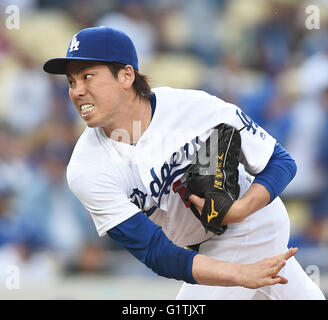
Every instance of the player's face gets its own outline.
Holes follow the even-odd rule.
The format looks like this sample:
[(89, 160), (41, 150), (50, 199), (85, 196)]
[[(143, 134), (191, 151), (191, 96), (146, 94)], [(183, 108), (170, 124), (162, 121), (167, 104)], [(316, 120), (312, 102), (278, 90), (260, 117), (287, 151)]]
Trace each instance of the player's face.
[(114, 77), (107, 66), (99, 62), (91, 61), (70, 61), (67, 66), (67, 77), (69, 84), (69, 95), (77, 110), (80, 115), (89, 127), (110, 127), (113, 120), (117, 116), (120, 104), (121, 104), (124, 91), (119, 80)]

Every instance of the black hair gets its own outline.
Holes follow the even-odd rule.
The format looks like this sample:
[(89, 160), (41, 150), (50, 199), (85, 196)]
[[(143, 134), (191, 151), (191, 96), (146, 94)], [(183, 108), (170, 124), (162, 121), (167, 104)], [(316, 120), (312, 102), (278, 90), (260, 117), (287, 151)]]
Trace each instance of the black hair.
[[(135, 77), (135, 79), (133, 83), (133, 87), (136, 93), (136, 95), (142, 99), (149, 100), (151, 96), (151, 89), (149, 83), (149, 78), (145, 75), (142, 74), (137, 71), (139, 70), (134, 69)], [(121, 63), (115, 62), (108, 62), (107, 65), (109, 69), (115, 78), (117, 78), (118, 74), (118, 72), (126, 66), (126, 65)]]

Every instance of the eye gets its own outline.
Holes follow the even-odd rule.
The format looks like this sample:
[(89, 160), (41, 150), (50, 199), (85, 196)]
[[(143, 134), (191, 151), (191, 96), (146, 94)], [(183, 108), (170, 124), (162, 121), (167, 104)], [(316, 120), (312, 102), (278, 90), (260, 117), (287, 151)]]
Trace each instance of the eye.
[(72, 80), (68, 80), (69, 87), (72, 87), (73, 86), (75, 82)]
[(94, 75), (90, 74), (85, 74), (84, 77), (86, 79), (88, 79), (92, 77)]

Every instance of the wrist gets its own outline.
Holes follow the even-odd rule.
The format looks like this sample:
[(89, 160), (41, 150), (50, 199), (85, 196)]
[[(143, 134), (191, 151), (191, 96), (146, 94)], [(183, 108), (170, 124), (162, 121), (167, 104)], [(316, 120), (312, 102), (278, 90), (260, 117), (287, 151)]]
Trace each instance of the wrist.
[(245, 270), (243, 270), (242, 265), (230, 262), (223, 261), (217, 260), (207, 256), (200, 254), (196, 254), (194, 258), (192, 269), (194, 279), (195, 279), (198, 284), (206, 285), (223, 286), (240, 286), (244, 281), (241, 277), (241, 273), (244, 279)]
[(227, 212), (222, 222), (223, 225), (240, 222), (244, 220), (246, 218), (245, 213), (243, 202), (240, 200), (236, 200)]
[(238, 213), (237, 215), (239, 219), (238, 223), (239, 222), (240, 222), (247, 218), (252, 212), (250, 212), (250, 205), (249, 198), (246, 198), (242, 197), (242, 198), (235, 201), (235, 206)]
[(243, 196), (240, 200), (240, 203), (243, 208), (245, 216), (244, 218), (245, 218), (253, 213), (266, 206), (266, 205), (270, 200), (270, 194), (265, 187), (260, 184), (256, 183), (253, 183), (249, 189)]
[(243, 287), (244, 282), (244, 269), (242, 264), (232, 263), (231, 262), (229, 267), (231, 276), (230, 277), (231, 285), (234, 286), (238, 286)]
[(269, 201), (270, 197), (269, 192), (261, 185), (256, 183), (251, 185), (250, 189), (243, 195), (243, 197), (235, 201), (229, 210), (226, 215), (227, 217), (229, 214), (229, 218), (225, 220), (230, 222), (229, 223), (241, 222), (247, 218), (247, 217), (265, 206), (265, 204)]

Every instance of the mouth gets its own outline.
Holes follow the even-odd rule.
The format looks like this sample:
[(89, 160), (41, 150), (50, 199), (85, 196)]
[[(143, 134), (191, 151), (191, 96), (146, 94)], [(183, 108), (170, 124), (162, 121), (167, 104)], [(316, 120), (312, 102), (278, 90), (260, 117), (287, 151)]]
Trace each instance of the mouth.
[(88, 104), (84, 104), (80, 105), (80, 108), (81, 116), (84, 118), (88, 117), (91, 113), (95, 107), (94, 104), (86, 103)]

